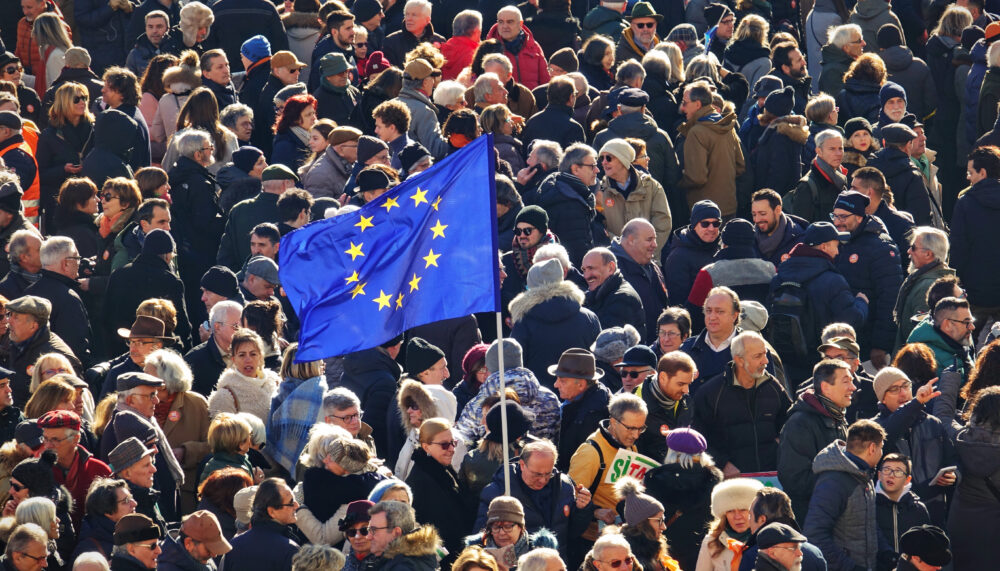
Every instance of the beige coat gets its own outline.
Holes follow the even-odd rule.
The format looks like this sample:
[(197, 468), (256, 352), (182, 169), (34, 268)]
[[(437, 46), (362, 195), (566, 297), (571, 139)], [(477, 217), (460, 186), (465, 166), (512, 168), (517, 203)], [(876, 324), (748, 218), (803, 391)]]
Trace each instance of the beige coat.
[(209, 425), (208, 403), (203, 395), (190, 391), (178, 393), (162, 426), (165, 435), (172, 448), (184, 448), (184, 458), (181, 464), (185, 474), (185, 482), (181, 489), (181, 499), (182, 511), (187, 514), (196, 509), (197, 503), (198, 465), (211, 451), (207, 441), (207, 433)]
[(737, 115), (727, 111), (718, 122), (698, 120), (716, 111), (713, 107), (705, 107), (698, 112), (693, 122), (685, 122), (678, 129), (684, 137), (683, 160), (683, 176), (678, 186), (686, 190), (689, 207), (701, 200), (711, 200), (719, 206), (724, 216), (731, 216), (737, 212), (736, 180), (745, 170), (745, 162), (737, 132)]
[(658, 249), (654, 259), (659, 259), (660, 251), (670, 236), (672, 229), (672, 218), (664, 190), (660, 184), (648, 174), (632, 169), (633, 176), (638, 175), (638, 182), (626, 199), (608, 177), (603, 178), (600, 189), (599, 202), (603, 207), (606, 228), (609, 234), (619, 237), (625, 224), (634, 218), (646, 218), (655, 228)]

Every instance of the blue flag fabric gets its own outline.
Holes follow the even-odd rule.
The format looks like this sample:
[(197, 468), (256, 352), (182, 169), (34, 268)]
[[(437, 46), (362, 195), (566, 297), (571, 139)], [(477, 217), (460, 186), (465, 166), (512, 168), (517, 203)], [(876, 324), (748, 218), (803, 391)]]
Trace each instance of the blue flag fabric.
[(478, 312), (499, 311), (499, 275), (497, 259), (495, 183), (492, 156), (492, 135), (483, 135), (422, 173), (415, 175), (355, 212), (312, 223), (283, 237), (280, 250), (280, 281), (301, 323), (296, 362), (312, 361), (374, 347), (415, 326)]

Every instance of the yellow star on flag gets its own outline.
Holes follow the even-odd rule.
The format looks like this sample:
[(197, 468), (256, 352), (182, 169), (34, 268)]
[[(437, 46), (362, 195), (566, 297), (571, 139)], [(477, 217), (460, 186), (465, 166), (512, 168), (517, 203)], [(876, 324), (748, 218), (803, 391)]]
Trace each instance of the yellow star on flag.
[(388, 214), (392, 207), (399, 207), (398, 203), (395, 199), (390, 197), (386, 201), (381, 207), (385, 208)]
[(367, 284), (367, 282), (363, 283), (360, 283), (353, 288), (351, 292), (352, 294), (352, 300), (358, 295), (365, 295), (364, 288)]
[(373, 227), (374, 225), (372, 222), (373, 216), (366, 217), (361, 215), (360, 221), (353, 226), (360, 227), (361, 233), (367, 228)]
[(352, 242), (350, 242), (351, 246), (345, 253), (351, 255), (353, 261), (360, 256), (364, 256), (364, 252), (360, 249), (363, 247), (363, 242), (356, 245)]
[(347, 278), (346, 279), (346, 283), (358, 282), (359, 280), (359, 275), (357, 271), (353, 271), (352, 275)]
[(404, 295), (403, 293), (399, 293), (398, 297), (396, 301), (396, 308), (401, 308), (402, 306), (402, 302)]
[(430, 229), (434, 234), (432, 238), (440, 237), (445, 238), (444, 231), (449, 225), (442, 225), (440, 220), (438, 220), (435, 226), (431, 227)]
[(430, 249), (428, 255), (422, 258), (426, 263), (425, 268), (432, 266), (439, 267), (437, 263), (437, 259), (442, 255), (438, 254), (435, 254), (432, 249)]
[(422, 278), (417, 276), (414, 272), (413, 277), (409, 282), (410, 290), (411, 294), (414, 291), (419, 289), (419, 283)]
[(419, 206), (420, 202), (428, 203), (426, 196), (427, 192), (426, 190), (422, 190), (418, 187), (413, 196), (409, 197), (415, 202), (414, 207)]
[(442, 199), (440, 195), (437, 198), (432, 205), (435, 211), (439, 210), (439, 206)]
[(386, 293), (382, 290), (380, 290), (380, 296), (372, 300), (379, 305), (379, 311), (385, 307), (389, 307), (390, 305), (392, 296)]

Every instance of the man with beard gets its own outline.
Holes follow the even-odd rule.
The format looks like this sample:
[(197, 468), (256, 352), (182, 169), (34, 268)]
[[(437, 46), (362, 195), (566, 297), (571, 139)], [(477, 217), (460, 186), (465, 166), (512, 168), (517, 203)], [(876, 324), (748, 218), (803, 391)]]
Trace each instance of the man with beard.
[(629, 26), (623, 33), (621, 38), (617, 43), (615, 51), (615, 63), (618, 64), (629, 59), (634, 59), (641, 61), (645, 54), (661, 41), (656, 33), (658, 22), (663, 19), (663, 15), (656, 12), (651, 3), (645, 2), (639, 2), (632, 8)]
[(755, 570), (760, 571), (798, 571), (802, 570), (803, 552), (801, 547), (808, 539), (790, 526), (782, 523), (773, 523), (767, 525), (758, 532), (757, 543), (759, 548)]
[(772, 48), (771, 53), (772, 69), (766, 74), (780, 78), (784, 86), (793, 86), (795, 93), (794, 113), (798, 115), (804, 115), (805, 107), (808, 100), (811, 86), (811, 79), (808, 75), (805, 59), (797, 45), (791, 42), (782, 42)]
[(756, 244), (762, 258), (772, 263), (777, 267), (790, 251), (799, 242), (799, 238), (804, 232), (809, 223), (802, 218), (784, 213), (781, 196), (772, 189), (762, 189), (755, 192), (752, 196), (751, 208), (752, 220), (755, 226)]
[(970, 352), (973, 347), (973, 333), (975, 326), (975, 320), (972, 315), (968, 300), (951, 297), (947, 297), (940, 300), (932, 310), (933, 322), (926, 320), (915, 327), (908, 340), (909, 343), (923, 343), (933, 351), (938, 365), (937, 374), (952, 366), (966, 381), (973, 365)]
[(534, 255), (541, 246), (551, 243), (555, 243), (555, 236), (548, 230), (549, 218), (545, 210), (537, 205), (523, 207), (515, 219), (514, 238), (511, 251), (504, 254), (501, 259), (507, 277), (501, 287), (502, 307), (506, 309), (512, 299), (525, 290), (528, 271), (533, 263)]
[(692, 427), (704, 435), (709, 444), (708, 450), (727, 478), (737, 477), (740, 473), (770, 471), (777, 468), (777, 438), (786, 419), (787, 412), (792, 403), (780, 382), (766, 370), (768, 355), (766, 343), (759, 333), (746, 331), (737, 335), (730, 344), (732, 360), (721, 374), (707, 381), (695, 395)]

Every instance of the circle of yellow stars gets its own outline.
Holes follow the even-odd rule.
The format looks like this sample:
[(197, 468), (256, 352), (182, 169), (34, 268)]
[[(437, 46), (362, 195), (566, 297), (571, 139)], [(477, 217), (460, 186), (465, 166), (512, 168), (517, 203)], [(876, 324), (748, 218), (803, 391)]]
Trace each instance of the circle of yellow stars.
[[(350, 292), (352, 300), (359, 296), (368, 295), (365, 290), (369, 282), (362, 282), (358, 270), (353, 270), (351, 275), (345, 278), (346, 284), (355, 284)], [(433, 203), (429, 202), (426, 195), (428, 191), (418, 187), (408, 199), (413, 200), (413, 207), (419, 207), (420, 203), (428, 204), (438, 212), (442, 197), (437, 197)], [(419, 290), (420, 281), (424, 278), (413, 273), (411, 278), (407, 283), (409, 291), (405, 293), (400, 291), (395, 298), (395, 309), (402, 309), (404, 296)], [(371, 301), (377, 304), (380, 311), (393, 305), (393, 295), (381, 289), (378, 296), (374, 297)], [(360, 257), (364, 257), (364, 242), (359, 240), (357, 244), (350, 240), (350, 246), (344, 253), (350, 255), (352, 263)], [(359, 221), (354, 226), (360, 228), (359, 233), (363, 235), (365, 230), (376, 226), (373, 221), (374, 216), (367, 216), (361, 215)], [(433, 248), (429, 248), (428, 254), (420, 258), (425, 261), (425, 270), (432, 266), (439, 267), (437, 262), (441, 255), (434, 252)], [(445, 239), (445, 231), (448, 227), (438, 219), (435, 225), (429, 228), (432, 233), (432, 240), (440, 237)], [(390, 197), (379, 207), (385, 209), (387, 214), (394, 208), (402, 208), (396, 198)]]

